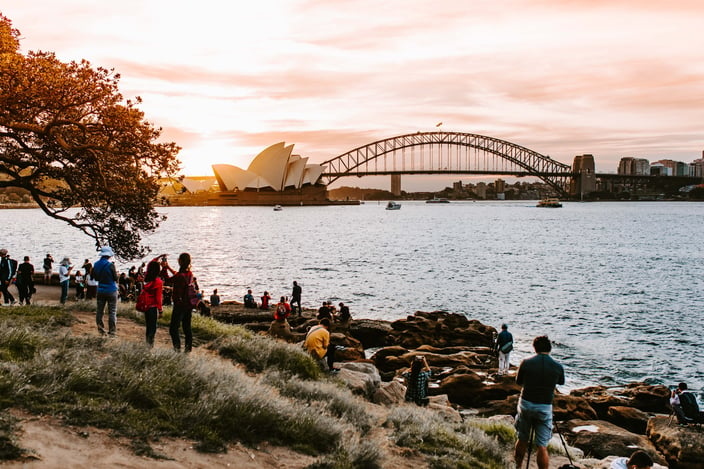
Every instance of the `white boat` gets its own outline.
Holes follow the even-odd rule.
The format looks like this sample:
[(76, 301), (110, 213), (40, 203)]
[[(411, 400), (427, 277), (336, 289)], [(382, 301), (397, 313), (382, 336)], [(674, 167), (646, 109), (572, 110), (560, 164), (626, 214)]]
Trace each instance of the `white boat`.
[(283, 211), (282, 206), (277, 204), (273, 208), (274, 211)]
[(427, 200), (426, 199), (426, 203), (432, 204), (449, 203), (451, 202), (446, 198), (433, 197), (435, 198)]
[(389, 201), (386, 207), (386, 210), (400, 210), (401, 208), (401, 204), (398, 203), (393, 201)]
[(555, 198), (547, 198), (540, 200), (536, 206), (539, 207), (554, 208), (558, 208), (562, 207), (562, 205), (559, 199)]

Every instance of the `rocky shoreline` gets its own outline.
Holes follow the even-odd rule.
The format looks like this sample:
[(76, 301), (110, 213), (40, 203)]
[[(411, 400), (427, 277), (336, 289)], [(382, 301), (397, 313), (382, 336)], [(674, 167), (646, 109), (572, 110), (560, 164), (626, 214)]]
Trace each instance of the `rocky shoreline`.
[[(335, 356), (340, 379), (356, 392), (377, 403), (391, 404), (403, 401), (404, 387), (398, 377), (416, 355), (424, 354), (433, 372), (433, 381), (430, 390), (432, 406), (452, 419), (461, 419), (463, 414), (483, 417), (514, 416), (521, 387), (516, 384), (514, 375), (500, 376), (496, 374), (498, 363), (492, 351), (493, 338), (497, 331), (492, 327), (457, 314), (440, 311), (418, 312), (406, 318), (395, 321), (361, 319), (345, 324), (334, 323), (331, 333), (331, 343), (340, 347)], [(610, 456), (628, 456), (637, 448), (648, 451), (659, 464), (675, 468), (704, 469), (704, 434), (696, 428), (680, 426), (670, 418), (669, 390), (666, 386), (632, 383), (622, 387), (595, 386), (555, 395), (554, 414), (560, 430), (568, 443), (590, 457), (600, 459)], [(296, 343), (303, 339), (308, 328), (316, 322), (314, 310), (304, 310), (302, 317), (292, 317), (284, 327), (272, 323), (272, 311), (245, 308), (237, 302), (227, 302), (212, 310), (213, 317), (223, 322), (242, 325), (251, 330)]]

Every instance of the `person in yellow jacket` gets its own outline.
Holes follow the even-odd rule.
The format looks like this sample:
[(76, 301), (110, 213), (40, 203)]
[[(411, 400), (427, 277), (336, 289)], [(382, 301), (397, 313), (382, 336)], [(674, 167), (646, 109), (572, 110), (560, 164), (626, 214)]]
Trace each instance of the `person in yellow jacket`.
[(327, 372), (329, 369), (326, 356), (328, 352), (328, 348), (330, 343), (330, 335), (329, 331), (330, 327), (330, 319), (324, 318), (320, 320), (318, 325), (311, 327), (306, 336), (304, 347), (317, 363), (323, 371)]

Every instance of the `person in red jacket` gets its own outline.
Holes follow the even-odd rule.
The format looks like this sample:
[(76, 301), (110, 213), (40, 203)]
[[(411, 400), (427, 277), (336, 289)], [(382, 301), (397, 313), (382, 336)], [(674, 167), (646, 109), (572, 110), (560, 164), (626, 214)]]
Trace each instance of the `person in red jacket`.
[(147, 296), (147, 305), (148, 309), (145, 313), (146, 331), (146, 341), (149, 347), (153, 347), (157, 326), (157, 319), (162, 316), (162, 307), (163, 281), (160, 277), (161, 265), (158, 260), (153, 260), (148, 264), (144, 282), (143, 290)]

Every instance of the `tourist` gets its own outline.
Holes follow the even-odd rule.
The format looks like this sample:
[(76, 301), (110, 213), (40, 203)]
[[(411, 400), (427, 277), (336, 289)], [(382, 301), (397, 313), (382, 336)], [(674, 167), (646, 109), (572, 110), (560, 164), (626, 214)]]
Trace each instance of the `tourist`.
[(698, 403), (694, 394), (688, 391), (688, 387), (686, 383), (682, 382), (671, 392), (670, 402), (673, 412), (676, 416), (680, 424), (685, 425), (689, 423), (700, 423), (704, 422), (704, 413), (700, 412)]
[(298, 312), (297, 313), (298, 316), (301, 316), (302, 312), (301, 302), (302, 288), (298, 285), (297, 281), (293, 281), (293, 287), (291, 300), (290, 305), (294, 314), (296, 314), (296, 310), (295, 305), (297, 305)]
[(179, 270), (177, 274), (173, 276), (173, 288), (172, 295), (173, 307), (170, 325), (170, 333), (174, 350), (181, 351), (181, 344), (179, 328), (182, 326), (185, 340), (184, 347), (184, 353), (191, 353), (193, 339), (191, 325), (193, 306), (189, 293), (189, 289), (193, 282), (193, 276), (191, 270), (191, 257), (189, 253), (181, 253), (178, 258)]
[(291, 312), (291, 306), (286, 302), (286, 298), (283, 296), (281, 296), (280, 301), (276, 306), (274, 314), (274, 320), (280, 322), (285, 322), (289, 316)]
[(60, 304), (64, 304), (67, 300), (70, 280), (70, 273), (73, 267), (70, 262), (70, 260), (68, 257), (64, 257), (60, 263), (58, 272), (59, 276), (59, 281), (61, 288)]
[(51, 285), (52, 268), (54, 260), (51, 254), (47, 253), (43, 261), (44, 279), (44, 285)]
[(513, 348), (513, 338), (511, 333), (507, 331), (508, 327), (507, 324), (501, 324), (501, 331), (498, 335), (496, 342), (496, 351), (498, 354), (498, 375), (501, 376), (509, 373), (510, 366), (509, 355)]
[(82, 268), (85, 273), (85, 299), (90, 300), (96, 298), (98, 282), (92, 277), (92, 263), (87, 259), (85, 259)]
[(119, 276), (118, 282), (119, 296), (121, 302), (127, 302), (129, 299), (129, 288), (130, 290), (129, 280), (126, 273), (122, 272)]
[(247, 308), (257, 308), (257, 305), (252, 294), (252, 290), (248, 289), (247, 293), (244, 297), (244, 307)]
[(264, 290), (264, 294), (261, 298), (261, 304), (260, 308), (264, 310), (268, 310), (269, 308), (269, 301), (271, 298), (268, 292)]
[(97, 305), (96, 314), (96, 323), (100, 334), (104, 336), (105, 332), (103, 317), (106, 304), (108, 309), (108, 335), (111, 337), (116, 337), (116, 319), (118, 288), (117, 282), (118, 277), (114, 263), (109, 261), (114, 255), (112, 248), (108, 246), (103, 246), (100, 251), (100, 259), (96, 261), (93, 267), (91, 276), (98, 282), (96, 300)]
[(7, 249), (0, 249), (0, 288), (2, 292), (5, 305), (14, 305), (16, 301), (13, 295), (9, 292), (9, 287), (12, 283), (17, 271), (18, 264), (16, 260), (10, 258)]
[(85, 298), (85, 280), (84, 276), (79, 269), (74, 276), (74, 280), (76, 292), (76, 299), (79, 300)]
[(516, 467), (520, 467), (530, 440), (531, 430), (535, 431), (536, 456), (539, 469), (548, 469), (549, 463), (549, 457), (547, 446), (552, 434), (552, 426), (553, 412), (552, 408), (555, 386), (564, 384), (565, 380), (563, 366), (549, 356), (552, 346), (548, 336), (539, 336), (534, 339), (533, 344), (536, 355), (522, 361), (519, 367), (516, 377), (516, 383), (523, 386), (518, 403), (517, 415), (515, 424), (518, 436), (514, 452)]
[(210, 297), (210, 305), (214, 307), (219, 306), (221, 301), (220, 297), (218, 294), (218, 289), (213, 289), (213, 293)]
[(610, 466), (610, 469), (651, 469), (654, 463), (652, 459), (645, 451), (637, 450), (629, 458), (621, 457), (614, 460)]
[(318, 309), (317, 320), (328, 319), (331, 323), (333, 319), (329, 309), (327, 301), (323, 301), (322, 306)]
[(406, 388), (405, 401), (410, 402), (414, 402), (415, 404), (424, 406), (428, 404), (428, 382), (431, 376), (431, 371), (425, 356), (417, 355), (414, 359), (409, 369), (401, 375), (405, 378)]
[(155, 336), (157, 329), (157, 321), (162, 315), (163, 311), (162, 307), (163, 291), (163, 281), (159, 276), (161, 269), (160, 263), (155, 260), (151, 260), (147, 267), (144, 282), (143, 291), (147, 298), (146, 304), (147, 310), (145, 313), (146, 333), (146, 342), (149, 347), (153, 347)]
[(172, 301), (172, 288), (173, 276), (176, 275), (176, 271), (169, 265), (166, 253), (161, 255), (156, 257), (154, 260), (160, 260), (161, 270), (159, 275), (163, 282), (163, 300), (162, 298), (163, 305), (171, 305)]
[(19, 304), (23, 304), (24, 301), (28, 306), (30, 303), (31, 297), (35, 289), (33, 280), (34, 268), (30, 261), (29, 256), (24, 256), (24, 262), (18, 266), (17, 273), (16, 284), (19, 295)]
[(351, 313), (350, 315), (349, 307), (347, 306), (342, 302), (340, 302), (339, 305), (340, 309), (338, 318), (341, 323), (347, 323), (351, 321)]
[(326, 318), (323, 318), (318, 325), (311, 327), (306, 336), (304, 343), (304, 347), (316, 362), (322, 371), (328, 372), (330, 368), (326, 357), (330, 343), (330, 335), (329, 331), (330, 327), (330, 320)]

